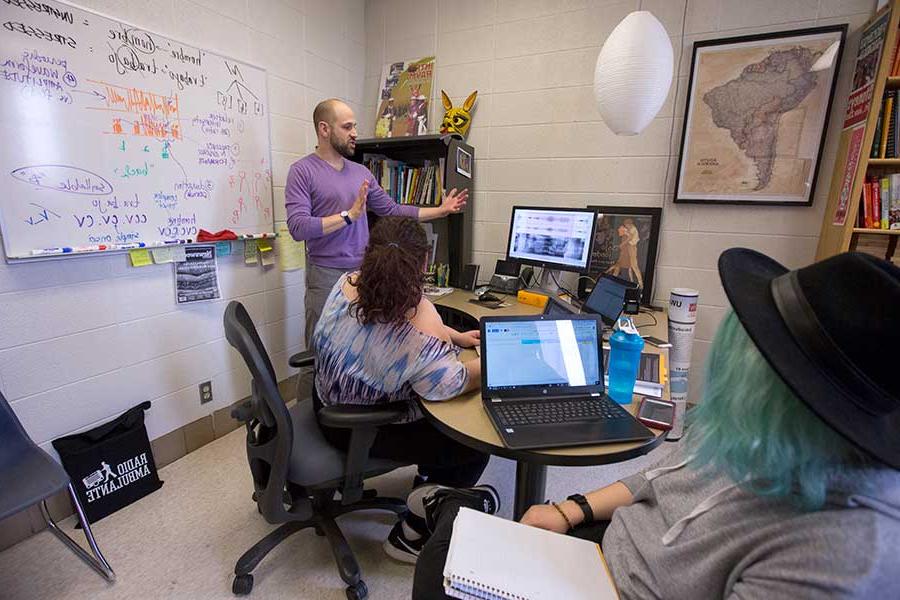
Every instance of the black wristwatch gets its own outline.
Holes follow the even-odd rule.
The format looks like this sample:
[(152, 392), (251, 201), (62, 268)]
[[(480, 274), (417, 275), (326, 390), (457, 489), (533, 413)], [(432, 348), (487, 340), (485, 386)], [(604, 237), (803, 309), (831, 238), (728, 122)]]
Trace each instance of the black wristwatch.
[(587, 524), (594, 521), (594, 516), (592, 508), (584, 496), (580, 494), (572, 494), (567, 499), (576, 503), (581, 509), (584, 515), (585, 519), (583, 523)]
[(347, 225), (352, 225), (353, 221), (349, 215), (349, 211), (341, 211), (340, 215), (343, 219)]

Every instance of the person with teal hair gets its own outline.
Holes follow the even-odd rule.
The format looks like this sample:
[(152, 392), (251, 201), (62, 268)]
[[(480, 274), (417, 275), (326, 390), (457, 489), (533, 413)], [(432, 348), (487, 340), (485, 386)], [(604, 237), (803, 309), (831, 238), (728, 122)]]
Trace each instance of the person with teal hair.
[[(896, 576), (900, 546), (900, 380), (895, 373), (900, 332), (900, 268), (864, 254), (846, 253), (792, 272), (752, 249), (731, 249), (719, 258), (719, 274), (732, 307), (717, 329), (706, 363), (703, 398), (689, 414), (687, 434), (660, 464), (604, 488), (554, 504), (531, 506), (521, 523), (600, 542), (620, 598), (757, 598), (793, 600), (801, 598), (900, 598), (900, 583)], [(410, 510), (421, 510), (434, 532), (419, 554), (412, 598), (445, 598), (441, 576), (452, 533), (453, 520), (460, 507), (479, 509), (484, 490), (458, 490), (435, 486), (414, 492)]]

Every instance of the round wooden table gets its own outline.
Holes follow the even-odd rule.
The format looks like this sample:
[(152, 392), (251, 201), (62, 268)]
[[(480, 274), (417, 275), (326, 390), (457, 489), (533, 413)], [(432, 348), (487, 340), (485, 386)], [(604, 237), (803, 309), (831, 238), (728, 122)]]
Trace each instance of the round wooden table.
[[(586, 466), (616, 463), (644, 455), (661, 443), (665, 437), (665, 431), (652, 430), (656, 437), (643, 442), (611, 443), (553, 449), (527, 450), (513, 450), (504, 445), (483, 407), (480, 391), (474, 391), (444, 402), (420, 401), (425, 416), (436, 428), (449, 437), (465, 445), (485, 453), (516, 460), (516, 477), (514, 517), (517, 521), (530, 506), (544, 501), (547, 466)], [(435, 304), (447, 324), (459, 328), (476, 329), (480, 318), (486, 316), (528, 315), (542, 313), (542, 308), (518, 303), (513, 296), (506, 296), (507, 307), (491, 309), (467, 301), (473, 297), (471, 292), (456, 290), (452, 294), (436, 299)], [(665, 316), (661, 313), (655, 313), (658, 323), (651, 327), (642, 327), (642, 332), (663, 339), (667, 338)], [(464, 361), (478, 357), (474, 350), (465, 350), (460, 357)], [(638, 406), (637, 395), (634, 402), (624, 407), (634, 414)], [(645, 352), (658, 352), (667, 355), (667, 351), (646, 345)], [(634, 319), (638, 325), (651, 318), (646, 315), (639, 315)], [(668, 385), (665, 385), (664, 397), (668, 398)]]

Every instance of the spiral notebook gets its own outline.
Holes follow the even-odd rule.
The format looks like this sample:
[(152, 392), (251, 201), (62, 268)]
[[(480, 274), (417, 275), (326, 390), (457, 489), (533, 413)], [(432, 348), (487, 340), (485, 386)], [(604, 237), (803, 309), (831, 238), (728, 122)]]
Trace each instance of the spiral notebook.
[(451, 597), (466, 600), (556, 600), (562, 598), (569, 600), (616, 600), (618, 595), (599, 545), (588, 541), (535, 528), (466, 508), (461, 508), (453, 526), (453, 534), (443, 573), (445, 593)]

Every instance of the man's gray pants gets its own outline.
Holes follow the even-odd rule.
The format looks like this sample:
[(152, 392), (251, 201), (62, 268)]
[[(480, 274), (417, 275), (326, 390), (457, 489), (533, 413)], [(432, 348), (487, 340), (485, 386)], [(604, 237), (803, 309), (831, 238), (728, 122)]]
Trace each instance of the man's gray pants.
[[(306, 275), (305, 312), (305, 342), (307, 350), (312, 350), (312, 340), (316, 325), (321, 315), (326, 301), (331, 291), (338, 280), (347, 271), (343, 269), (323, 267), (307, 262)], [(312, 372), (301, 372), (297, 387), (298, 399), (311, 395), (313, 376)]]

